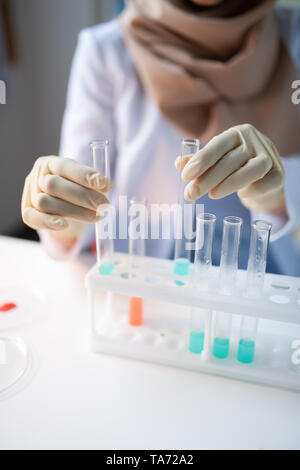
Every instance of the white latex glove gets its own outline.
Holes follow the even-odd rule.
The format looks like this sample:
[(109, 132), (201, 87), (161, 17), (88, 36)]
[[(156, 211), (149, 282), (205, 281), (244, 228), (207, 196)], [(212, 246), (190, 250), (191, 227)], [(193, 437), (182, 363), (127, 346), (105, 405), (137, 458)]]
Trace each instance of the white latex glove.
[[(185, 200), (196, 200), (208, 192), (210, 198), (215, 199), (222, 198), (236, 191), (245, 206), (251, 210), (260, 211), (266, 211), (275, 209), (283, 203), (284, 199), (283, 185), (285, 180), (285, 173), (279, 153), (273, 143), (250, 124), (243, 124), (231, 128), (216, 136), (202, 149), (195, 154), (184, 157), (182, 164), (182, 179), (188, 183), (185, 189)], [(180, 156), (175, 163), (176, 168), (180, 171)]]
[(71, 159), (52, 156), (38, 158), (25, 181), (22, 199), (22, 213), (23, 221), (33, 229), (44, 229), (52, 231), (54, 237), (62, 240), (76, 238), (86, 225), (100, 220), (99, 211), (100, 207), (104, 208), (110, 202), (104, 195), (111, 187), (112, 183), (100, 173), (94, 169), (79, 163)]

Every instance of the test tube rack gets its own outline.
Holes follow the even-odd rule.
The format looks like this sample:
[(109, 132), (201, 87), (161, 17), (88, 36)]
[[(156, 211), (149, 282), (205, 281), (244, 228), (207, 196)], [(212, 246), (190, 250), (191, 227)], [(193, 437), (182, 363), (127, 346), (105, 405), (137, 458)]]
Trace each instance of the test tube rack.
[[(188, 276), (174, 276), (174, 261), (147, 257), (135, 260), (128, 255), (115, 253), (115, 272), (110, 275), (101, 275), (97, 265), (90, 270), (86, 277), (89, 305), (92, 318), (92, 348), (94, 352), (104, 353), (206, 373), (229, 378), (293, 390), (300, 392), (300, 365), (296, 359), (300, 357), (300, 278), (270, 274), (265, 275), (264, 290), (259, 299), (248, 298), (245, 294), (246, 286), (246, 271), (238, 270), (236, 291), (234, 295), (221, 294), (218, 290), (218, 278), (219, 268), (213, 266), (210, 271), (210, 276), (205, 285), (195, 285), (193, 281), (193, 264)], [(233, 325), (229, 358), (224, 359), (214, 358), (210, 352), (194, 354), (188, 350), (190, 313), (191, 307), (208, 308), (212, 312), (227, 312), (233, 315)], [(243, 364), (237, 361), (237, 349), (240, 322), (243, 315), (260, 318), (259, 329), (256, 342), (255, 360), (250, 364)], [(128, 306), (130, 297), (144, 298), (144, 320), (142, 326), (131, 326), (128, 322)]]

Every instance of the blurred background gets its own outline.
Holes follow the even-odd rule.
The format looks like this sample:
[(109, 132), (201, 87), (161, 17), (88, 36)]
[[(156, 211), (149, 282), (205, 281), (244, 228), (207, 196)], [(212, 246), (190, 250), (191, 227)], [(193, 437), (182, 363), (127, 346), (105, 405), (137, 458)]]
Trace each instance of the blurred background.
[[(0, 79), (7, 83), (7, 103), (0, 106), (0, 235), (8, 235), (33, 239), (37, 239), (36, 234), (22, 223), (20, 211), (20, 201), (25, 177), (29, 172), (36, 158), (43, 155), (57, 155), (59, 146), (60, 129), (64, 107), (69, 73), (79, 31), (86, 27), (109, 20), (118, 15), (124, 6), (124, 0), (0, 0)], [(285, 0), (278, 3), (300, 5), (300, 0)]]

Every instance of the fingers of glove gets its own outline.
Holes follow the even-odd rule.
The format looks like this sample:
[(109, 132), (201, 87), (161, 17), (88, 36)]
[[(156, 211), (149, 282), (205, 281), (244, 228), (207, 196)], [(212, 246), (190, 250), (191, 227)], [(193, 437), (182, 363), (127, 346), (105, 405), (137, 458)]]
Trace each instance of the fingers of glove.
[(189, 154), (191, 155), (187, 155), (180, 157), (182, 156), (178, 156), (175, 161), (175, 167), (178, 171), (182, 171), (185, 166), (193, 156), (195, 154)]
[(280, 168), (276, 167), (271, 169), (265, 177), (253, 183), (252, 183), (238, 191), (238, 196), (241, 198), (249, 198), (256, 197), (262, 195), (279, 188), (283, 186), (285, 179), (285, 175)]
[(201, 176), (189, 183), (186, 187), (185, 194), (188, 200), (195, 200), (207, 193), (220, 183), (227, 177), (240, 168), (246, 163), (249, 158), (249, 156), (244, 146), (240, 145), (228, 153), (222, 158), (211, 168)]
[(272, 167), (273, 163), (271, 158), (267, 154), (263, 154), (252, 158), (241, 168), (228, 177), (220, 184), (210, 191), (209, 196), (213, 199), (217, 199), (222, 198), (232, 193), (237, 191), (246, 186), (262, 178), (269, 172)]
[(103, 193), (95, 191), (96, 190), (86, 188), (59, 176), (47, 174), (45, 175), (40, 174), (39, 181), (39, 186), (41, 190), (51, 196), (53, 196), (71, 203), (91, 210), (97, 210), (98, 207), (103, 204), (109, 204), (108, 200)]
[(25, 207), (24, 211), (22, 212), (23, 220), (27, 225), (36, 230), (42, 230), (42, 229), (58, 231), (66, 229), (68, 226), (68, 224), (63, 218), (43, 213), (31, 207)]
[(100, 216), (97, 216), (96, 212), (91, 210), (74, 205), (70, 203), (41, 192), (36, 194), (34, 200), (32, 200), (33, 207), (40, 212), (55, 215), (72, 219), (81, 222), (90, 223), (94, 223), (100, 220)]
[(63, 219), (59, 217), (46, 214), (43, 214), (32, 208), (32, 205), (30, 195), (30, 176), (27, 176), (25, 182), (22, 198), (22, 217), (25, 224), (36, 230), (41, 229), (49, 229), (58, 231), (64, 229), (68, 227), (68, 223)]
[(187, 182), (188, 182), (200, 176), (215, 164), (221, 158), (227, 153), (232, 150), (240, 144), (240, 134), (234, 129), (230, 129), (215, 137), (203, 148), (195, 154), (193, 156), (185, 166), (182, 173), (182, 179)]
[(27, 176), (25, 180), (22, 196), (21, 205), (22, 215), (26, 207), (31, 207), (30, 194), (30, 176)]
[(49, 157), (47, 164), (49, 172), (55, 175), (60, 176), (87, 188), (93, 189), (100, 192), (105, 193), (112, 189), (113, 183), (111, 179), (107, 179), (99, 172), (93, 168), (81, 164), (71, 159), (67, 158), (53, 157)]

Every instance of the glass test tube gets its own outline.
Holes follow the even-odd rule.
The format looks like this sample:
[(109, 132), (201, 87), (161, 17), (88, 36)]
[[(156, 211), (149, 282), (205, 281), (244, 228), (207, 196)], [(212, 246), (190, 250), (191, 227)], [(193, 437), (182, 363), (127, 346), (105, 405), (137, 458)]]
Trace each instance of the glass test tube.
[[(147, 205), (147, 200), (140, 200), (134, 198), (130, 200), (129, 213), (129, 231), (128, 229), (129, 238), (130, 271), (135, 268), (142, 268), (144, 259), (146, 253), (147, 213), (146, 215)], [(141, 326), (143, 323), (143, 298), (130, 297), (129, 302), (129, 324), (133, 326)], [(139, 219), (136, 218), (137, 212), (139, 215)], [(137, 226), (140, 229), (137, 231)]]
[[(264, 277), (266, 268), (267, 254), (271, 229), (272, 225), (269, 223), (262, 220), (257, 220), (252, 223), (249, 255), (247, 271), (247, 285), (246, 296), (254, 298), (259, 298), (262, 293), (264, 284)], [(243, 316), (241, 324), (240, 338), (237, 356), (238, 361), (245, 363), (251, 363), (254, 359), (256, 337), (258, 326), (258, 319), (254, 317)]]
[[(194, 280), (195, 286), (202, 288), (203, 283), (206, 282), (209, 271), (212, 264), (212, 247), (216, 220), (216, 216), (212, 214), (204, 213), (197, 216), (196, 241), (196, 247), (194, 263)], [(209, 349), (209, 345), (211, 318), (211, 314), (210, 310), (202, 308), (191, 308), (191, 320), (189, 346), (189, 351), (196, 354)]]
[[(236, 282), (236, 276), (238, 268), (238, 258), (240, 241), (241, 229), (243, 221), (240, 217), (229, 216), (223, 219), (223, 233), (221, 254), (220, 269), (219, 285), (221, 293), (229, 295), (234, 293)], [(232, 323), (232, 315), (227, 312), (216, 312), (215, 319), (215, 325), (213, 349), (213, 355), (218, 358), (221, 359), (227, 358), (229, 354)]]
[[(97, 259), (99, 273), (103, 275), (109, 275), (113, 274), (115, 270), (114, 263), (114, 246), (113, 235), (111, 232), (113, 228), (113, 207), (111, 206), (106, 208), (108, 217), (107, 217), (109, 229), (108, 237), (104, 239), (102, 232), (101, 221), (95, 224)], [(100, 140), (98, 141), (94, 141), (90, 144), (93, 166), (98, 171), (107, 178), (110, 185), (110, 165), (108, 147), (109, 149), (109, 140)], [(107, 188), (110, 189), (106, 195), (109, 198), (111, 188)]]
[(185, 184), (181, 177), (181, 172), (184, 167), (184, 161), (182, 157), (196, 153), (200, 148), (200, 141), (197, 139), (183, 139), (181, 144), (180, 177), (178, 200), (178, 204), (181, 212), (180, 216), (176, 218), (176, 236), (175, 243), (174, 266), (174, 274), (182, 276), (189, 274), (190, 268), (190, 251), (186, 247), (186, 240), (184, 227), (189, 227), (192, 234), (193, 222), (193, 209), (191, 212), (191, 220), (186, 217), (184, 221), (184, 217), (185, 213), (184, 206), (189, 203), (184, 199), (184, 190)]

